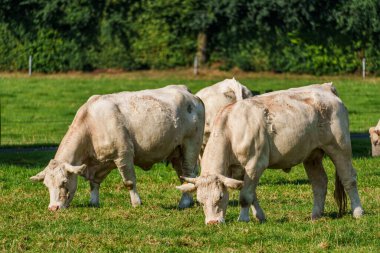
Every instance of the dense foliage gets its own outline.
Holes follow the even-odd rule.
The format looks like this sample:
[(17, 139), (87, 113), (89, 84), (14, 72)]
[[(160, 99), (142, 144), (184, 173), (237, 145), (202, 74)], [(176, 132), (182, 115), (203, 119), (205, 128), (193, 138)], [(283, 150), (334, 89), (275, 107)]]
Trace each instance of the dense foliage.
[(367, 70), (376, 74), (380, 72), (380, 2), (376, 0), (212, 0), (205, 1), (193, 0), (145, 0), (141, 1), (127, 0), (84, 0), (76, 1), (54, 0), (1, 0), (0, 5), (0, 70), (12, 71), (28, 69), (28, 55), (33, 55), (33, 64), (34, 70), (45, 72), (76, 70), (91, 70), (99, 68), (146, 69), (158, 69), (192, 65), (195, 54), (203, 66), (218, 66), (224, 70), (236, 66), (244, 70), (267, 70), (279, 72), (289, 72), (323, 74), (330, 73), (355, 72), (361, 70), (361, 58), (367, 57)]

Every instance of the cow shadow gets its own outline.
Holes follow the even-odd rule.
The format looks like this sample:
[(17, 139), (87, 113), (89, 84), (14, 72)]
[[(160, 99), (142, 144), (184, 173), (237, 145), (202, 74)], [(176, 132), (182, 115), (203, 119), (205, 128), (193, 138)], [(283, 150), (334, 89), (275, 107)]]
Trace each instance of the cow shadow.
[(10, 165), (28, 168), (34, 168), (39, 167), (43, 168), (46, 167), (50, 160), (54, 157), (57, 147), (51, 146), (45, 146), (43, 147), (31, 145), (29, 146), (23, 146), (1, 147), (0, 150), (0, 163), (4, 165)]
[(272, 181), (274, 180), (261, 182), (260, 181), (259, 185), (305, 185), (310, 183), (308, 179), (299, 179), (293, 180), (279, 179), (279, 180)]
[[(161, 204), (159, 205), (162, 209), (167, 210), (173, 210), (182, 211), (186, 209), (182, 209), (178, 208), (178, 204), (168, 204), (170, 205), (165, 204)], [(196, 205), (194, 204), (192, 207), (193, 207)]]

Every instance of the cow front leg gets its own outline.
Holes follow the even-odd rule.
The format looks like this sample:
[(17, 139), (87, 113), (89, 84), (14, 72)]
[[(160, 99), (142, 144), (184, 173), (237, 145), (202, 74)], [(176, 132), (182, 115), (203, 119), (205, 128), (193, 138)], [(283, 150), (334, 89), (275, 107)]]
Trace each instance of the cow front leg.
[[(183, 173), (183, 163), (182, 159), (178, 157), (179, 158), (172, 158), (171, 161), (172, 165), (175, 170), (178, 177), (181, 183), (181, 184), (185, 182), (184, 181), (181, 177), (181, 176), (188, 177), (194, 177), (194, 175), (188, 175), (185, 173)], [(192, 194), (187, 192), (183, 192), (180, 200), (178, 206), (179, 209), (184, 209), (192, 206), (194, 203)]]
[(90, 201), (89, 205), (93, 207), (99, 207), (99, 192), (100, 184), (92, 182), (90, 182), (90, 190), (91, 188), (90, 197)]
[(249, 207), (251, 207), (253, 215), (260, 222), (265, 222), (265, 215), (262, 209), (259, 204), (256, 193), (256, 188), (258, 184), (261, 175), (263, 171), (263, 169), (254, 170), (252, 177), (246, 174), (244, 177), (244, 183), (243, 187), (240, 192), (240, 201), (241, 209), (238, 221), (242, 221), (246, 222), (250, 221), (249, 212)]
[[(244, 180), (244, 185), (240, 193), (240, 201), (241, 209), (240, 214), (238, 220), (239, 221), (249, 222), (250, 221), (249, 212), (249, 207), (251, 207), (253, 215), (259, 222), (264, 222), (265, 220), (265, 216), (264, 212), (259, 204), (256, 194), (255, 186), (252, 185), (253, 182), (249, 180)], [(251, 184), (250, 186), (246, 186), (247, 184)]]
[(136, 182), (136, 177), (134, 168), (133, 163), (129, 163), (127, 164), (122, 161), (116, 160), (115, 163), (118, 168), (118, 169), (123, 180), (123, 182), (125, 186), (129, 191), (130, 195), (131, 203), (133, 207), (137, 207), (137, 206), (141, 205), (141, 201), (139, 195), (137, 191)]

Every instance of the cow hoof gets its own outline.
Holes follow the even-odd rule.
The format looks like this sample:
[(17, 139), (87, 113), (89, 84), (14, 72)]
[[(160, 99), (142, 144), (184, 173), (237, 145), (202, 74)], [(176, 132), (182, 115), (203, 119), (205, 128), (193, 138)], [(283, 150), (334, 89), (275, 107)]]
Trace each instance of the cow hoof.
[(363, 216), (364, 212), (364, 210), (360, 207), (358, 207), (354, 209), (353, 213), (353, 217), (357, 219), (357, 218), (361, 218)]
[(99, 208), (100, 205), (99, 202), (89, 202), (89, 207)]
[(138, 193), (136, 191), (132, 190), (131, 189), (130, 194), (131, 205), (134, 207), (140, 206), (142, 203)]
[(250, 218), (249, 217), (245, 217), (239, 216), (238, 221), (241, 222), (249, 222), (250, 220)]
[(138, 203), (130, 203), (133, 205), (131, 206), (135, 208), (141, 206), (141, 202), (136, 202)]
[(264, 219), (258, 219), (259, 223), (262, 224), (266, 222), (266, 221), (265, 217)]
[(136, 200), (131, 202), (131, 203), (133, 207), (137, 207), (141, 205), (142, 203), (140, 199)]
[(100, 206), (99, 201), (93, 201), (91, 199), (89, 204), (88, 202), (88, 206), (93, 207), (99, 207)]
[(312, 214), (311, 216), (311, 220), (314, 221), (315, 221), (321, 218), (322, 216), (322, 214)]

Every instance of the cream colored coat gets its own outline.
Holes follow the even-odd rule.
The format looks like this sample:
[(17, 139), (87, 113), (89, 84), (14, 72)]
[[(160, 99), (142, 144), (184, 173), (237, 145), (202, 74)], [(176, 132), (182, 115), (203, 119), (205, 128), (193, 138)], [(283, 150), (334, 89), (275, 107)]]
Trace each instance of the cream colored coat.
[[(196, 163), (201, 146), (204, 126), (204, 107), (201, 100), (190, 93), (184, 85), (172, 85), (160, 89), (92, 96), (78, 111), (68, 131), (62, 141), (54, 158), (44, 170), (30, 179), (37, 181), (43, 181), (50, 191), (50, 200), (49, 209), (54, 210), (68, 206), (74, 195), (77, 185), (77, 174), (89, 180), (91, 187), (91, 205), (99, 206), (99, 185), (114, 167), (118, 167), (125, 185), (130, 191), (132, 205), (136, 206), (141, 204), (140, 198), (137, 192), (134, 165), (138, 165), (144, 169), (149, 169), (155, 163), (166, 160), (172, 163), (179, 176), (196, 176)], [(183, 208), (191, 206), (192, 200), (190, 195), (184, 194), (178, 207)]]
[(317, 219), (323, 215), (327, 186), (327, 176), (322, 164), (322, 159), (325, 153), (331, 158), (336, 168), (337, 175), (335, 196), (342, 214), (345, 209), (345, 190), (349, 195), (354, 217), (360, 217), (363, 213), (357, 189), (356, 173), (352, 165), (348, 113), (332, 84), (314, 85), (269, 93), (240, 101), (225, 107), (217, 116), (201, 162), (201, 175), (195, 179), (185, 179), (191, 183), (178, 188), (184, 192), (189, 192), (197, 190), (197, 199), (203, 204), (206, 223), (223, 223), (228, 202), (228, 193), (227, 188), (237, 189), (241, 188), (240, 195), (241, 212), (238, 220), (249, 221), (249, 207), (251, 207), (254, 216), (261, 221), (265, 220), (265, 215), (259, 204), (256, 194), (256, 189), (261, 175), (266, 168), (285, 169), (303, 163), (312, 186), (314, 198), (314, 205), (312, 213), (312, 219)]
[(369, 130), (371, 142), (372, 142), (374, 146), (380, 145), (380, 119), (378, 123), (375, 127), (371, 127)]
[(221, 108), (227, 105), (247, 98), (252, 97), (252, 93), (247, 87), (243, 85), (233, 78), (234, 79), (226, 79), (213, 85), (207, 87), (202, 89), (195, 94), (197, 96), (203, 101), (205, 108), (205, 124), (203, 142), (202, 146), (201, 153), (202, 154), (209, 138), (211, 131), (213, 122), (215, 117)]

